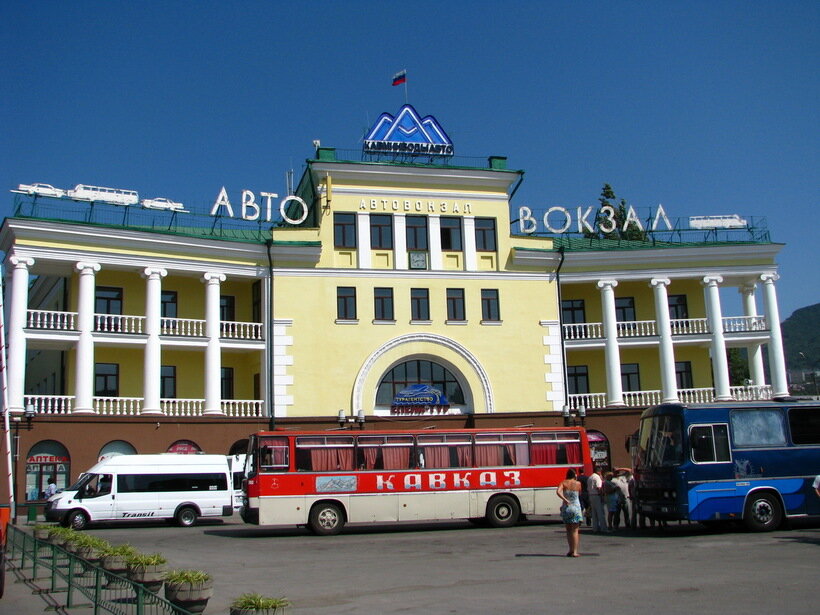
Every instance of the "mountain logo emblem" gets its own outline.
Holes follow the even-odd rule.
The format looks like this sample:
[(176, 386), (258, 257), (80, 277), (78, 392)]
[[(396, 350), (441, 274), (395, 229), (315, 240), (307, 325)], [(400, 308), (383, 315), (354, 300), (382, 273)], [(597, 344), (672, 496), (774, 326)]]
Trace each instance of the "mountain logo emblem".
[(436, 119), (432, 116), (421, 117), (411, 105), (407, 104), (403, 106), (395, 116), (384, 112), (377, 120), (364, 139), (364, 153), (392, 153), (414, 155), (425, 155), (452, 156), (454, 152), (453, 144)]

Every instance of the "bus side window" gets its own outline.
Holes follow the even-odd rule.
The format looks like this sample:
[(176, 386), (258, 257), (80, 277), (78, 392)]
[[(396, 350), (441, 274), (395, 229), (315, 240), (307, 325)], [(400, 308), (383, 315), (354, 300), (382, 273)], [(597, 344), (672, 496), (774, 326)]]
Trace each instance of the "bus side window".
[(701, 463), (708, 462), (725, 462), (731, 460), (728, 441), (728, 430), (726, 425), (719, 424), (713, 425), (693, 426), (690, 432), (690, 442), (693, 461)]

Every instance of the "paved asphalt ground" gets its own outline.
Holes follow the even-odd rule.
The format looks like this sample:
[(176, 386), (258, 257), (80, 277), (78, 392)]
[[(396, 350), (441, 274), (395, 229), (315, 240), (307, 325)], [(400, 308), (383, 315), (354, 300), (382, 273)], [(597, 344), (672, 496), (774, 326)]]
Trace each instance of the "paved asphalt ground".
[[(108, 525), (87, 530), (116, 544), (128, 542), (145, 552), (163, 552), (172, 568), (204, 568), (215, 577), (215, 593), (204, 615), (227, 614), (230, 600), (247, 590), (290, 598), (295, 605), (288, 612), (323, 615), (353, 613), (498, 614), (563, 613), (574, 614), (678, 614), (819, 613), (820, 523), (800, 521), (774, 533), (754, 534), (738, 528), (714, 533), (695, 525), (673, 525), (666, 529), (599, 535), (583, 530), (580, 558), (567, 558), (564, 527), (558, 522), (532, 520), (514, 528), (500, 530), (453, 522), (409, 526), (349, 527), (338, 537), (315, 537), (302, 528), (269, 529), (243, 525), (237, 518), (186, 528), (158, 525)], [(1, 615), (39, 615), (60, 599), (35, 594), (11, 572), (7, 574), (6, 595), (0, 601)]]

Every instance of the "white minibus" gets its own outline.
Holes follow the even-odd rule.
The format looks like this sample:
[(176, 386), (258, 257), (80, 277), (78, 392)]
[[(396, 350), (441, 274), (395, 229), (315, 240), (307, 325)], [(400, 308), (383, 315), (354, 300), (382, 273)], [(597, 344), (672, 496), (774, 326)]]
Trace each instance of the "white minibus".
[(46, 519), (80, 531), (91, 522), (150, 519), (172, 520), (181, 526), (193, 526), (199, 517), (231, 516), (233, 511), (233, 497), (232, 478), (225, 455), (152, 454), (148, 455), (119, 455), (102, 460), (80, 476), (73, 485), (49, 498), (45, 511)]
[(100, 201), (121, 205), (136, 205), (139, 201), (139, 196), (137, 191), (79, 184), (67, 192), (67, 197), (77, 200)]

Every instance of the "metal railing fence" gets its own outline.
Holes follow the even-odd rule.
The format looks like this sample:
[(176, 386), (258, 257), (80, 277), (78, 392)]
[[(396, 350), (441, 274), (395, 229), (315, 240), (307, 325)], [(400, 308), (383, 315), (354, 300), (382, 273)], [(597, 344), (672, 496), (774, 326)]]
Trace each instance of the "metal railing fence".
[(60, 607), (66, 609), (80, 608), (89, 609), (96, 615), (103, 613), (114, 615), (190, 615), (189, 611), (176, 606), (138, 583), (108, 571), (92, 562), (82, 558), (51, 542), (39, 539), (10, 523), (8, 527), (7, 554), (9, 565), (16, 568), (39, 588), (35, 593), (49, 593), (54, 599), (64, 594)]

